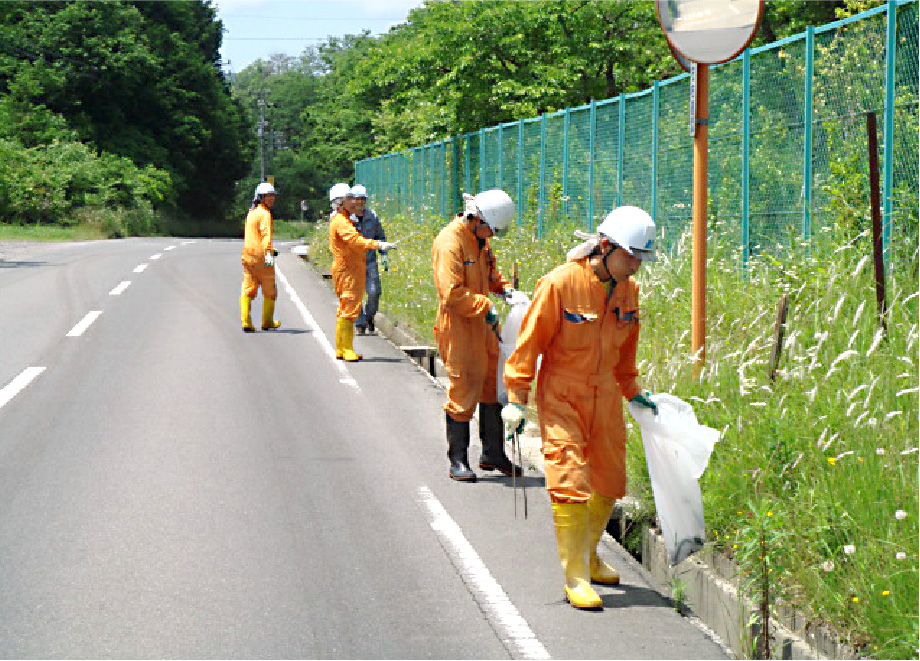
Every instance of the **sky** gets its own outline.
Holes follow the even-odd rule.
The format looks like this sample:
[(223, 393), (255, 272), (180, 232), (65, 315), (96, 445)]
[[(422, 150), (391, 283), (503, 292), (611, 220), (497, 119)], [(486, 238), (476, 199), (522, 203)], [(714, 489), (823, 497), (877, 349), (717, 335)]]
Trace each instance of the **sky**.
[(365, 29), (374, 34), (386, 33), (391, 26), (405, 22), (411, 8), (421, 6), (423, 0), (213, 0), (225, 30), (221, 56), (225, 71), (239, 72), (258, 59), (268, 59), (270, 55), (280, 53), (297, 57), (308, 47), (318, 45), (329, 37), (360, 33)]

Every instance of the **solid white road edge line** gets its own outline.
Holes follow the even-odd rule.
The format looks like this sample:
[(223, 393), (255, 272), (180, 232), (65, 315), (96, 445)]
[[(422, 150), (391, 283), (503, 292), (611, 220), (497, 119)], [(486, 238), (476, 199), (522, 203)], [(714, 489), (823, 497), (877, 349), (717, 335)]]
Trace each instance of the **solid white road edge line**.
[(110, 291), (109, 295), (115, 296), (116, 295), (120, 295), (131, 283), (131, 281), (123, 281)]
[(102, 313), (102, 311), (91, 311), (67, 333), (66, 337), (77, 337), (83, 334), (83, 333)]
[(141, 264), (136, 267), (135, 268), (133, 272), (137, 273), (141, 273), (142, 272), (147, 268), (148, 264), (144, 263), (142, 264)]
[(534, 659), (551, 659), (550, 655), (505, 593), (502, 587), (493, 577), (459, 527), (428, 488), (423, 486), (418, 489), (419, 500), (428, 509), (430, 526), (437, 534), (452, 561), (460, 572), (462, 579), (469, 587), (473, 597), (515, 658)]
[(32, 366), (25, 369), (8, 384), (0, 390), (0, 409), (4, 406), (42, 372), (47, 368), (43, 367), (36, 367)]
[(308, 326), (324, 351), (343, 375), (339, 382), (350, 386), (360, 391), (357, 381), (352, 377), (346, 368), (343, 361), (339, 361), (335, 356), (335, 350), (326, 337), (306, 307), (279, 268), (276, 263), (275, 268), (276, 276), (282, 284)]

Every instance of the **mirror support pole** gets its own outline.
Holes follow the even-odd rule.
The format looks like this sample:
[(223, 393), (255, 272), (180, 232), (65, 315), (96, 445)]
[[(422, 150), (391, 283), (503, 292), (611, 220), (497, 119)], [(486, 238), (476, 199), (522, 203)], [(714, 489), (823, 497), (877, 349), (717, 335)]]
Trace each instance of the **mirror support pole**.
[(709, 64), (698, 63), (697, 68), (696, 133), (694, 141), (693, 198), (693, 242), (692, 265), (691, 322), (691, 352), (694, 357), (693, 368), (694, 377), (698, 377), (705, 360), (705, 300), (707, 248), (708, 166), (709, 77)]

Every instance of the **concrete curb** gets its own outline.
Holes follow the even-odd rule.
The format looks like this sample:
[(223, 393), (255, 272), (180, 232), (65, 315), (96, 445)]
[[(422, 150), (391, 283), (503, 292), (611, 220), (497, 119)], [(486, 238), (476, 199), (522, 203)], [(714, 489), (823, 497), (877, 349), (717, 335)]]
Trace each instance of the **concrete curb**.
[[(675, 567), (668, 566), (663, 538), (653, 528), (643, 528), (641, 562), (635, 558), (612, 536), (605, 531), (600, 542), (616, 556), (619, 563), (629, 566), (663, 597), (674, 603), (675, 595), (673, 587), (678, 581), (682, 586), (681, 602), (674, 605), (729, 655), (747, 659), (747, 649), (756, 632), (756, 625), (745, 630), (745, 625), (754, 609), (753, 604), (745, 602), (743, 613), (738, 591), (738, 570), (730, 560), (706, 548)], [(820, 627), (808, 627), (801, 616), (788, 612), (778, 623), (777, 618), (771, 619), (771, 648), (774, 659), (853, 659), (852, 648), (832, 632)], [(423, 346), (410, 328), (400, 325), (379, 311), (375, 317), (376, 332), (398, 348)], [(538, 426), (529, 421), (519, 440), (525, 469), (543, 473), (541, 443)], [(410, 357), (422, 372), (441, 388), (446, 389), (448, 383), (443, 362), (437, 357), (432, 361), (433, 373), (429, 371), (426, 358), (417, 355)], [(618, 525), (630, 520), (629, 509), (618, 504), (612, 519)], [(322, 275), (305, 255), (301, 255), (312, 269)], [(510, 443), (506, 443), (506, 450), (511, 457)]]

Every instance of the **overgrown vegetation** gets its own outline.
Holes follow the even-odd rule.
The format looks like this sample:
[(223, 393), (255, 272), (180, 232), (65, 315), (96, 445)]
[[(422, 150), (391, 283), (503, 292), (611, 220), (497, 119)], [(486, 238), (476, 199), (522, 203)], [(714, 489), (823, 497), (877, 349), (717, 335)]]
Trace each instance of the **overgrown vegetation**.
[[(643, 327), (640, 343), (640, 373), (650, 390), (672, 393), (693, 404), (700, 421), (723, 432), (701, 484), (709, 538), (715, 547), (735, 559), (746, 572), (746, 592), (768, 613), (779, 605), (793, 605), (814, 625), (825, 623), (848, 635), (858, 655), (881, 658), (916, 658), (918, 634), (918, 327), (917, 254), (897, 268), (888, 279), (887, 335), (880, 328), (876, 311), (869, 237), (864, 233), (840, 236), (828, 230), (810, 245), (754, 258), (743, 275), (739, 253), (720, 246), (718, 224), (711, 238), (708, 276), (706, 363), (698, 380), (693, 378), (690, 345), (690, 255), (685, 244), (640, 272)], [(383, 274), (382, 311), (431, 343), (436, 300), (430, 268), (430, 243), (447, 219), (412, 219), (384, 218), (388, 236), (397, 239), (419, 232), (391, 254), (389, 272)], [(555, 227), (537, 242), (533, 227), (523, 223), (494, 244), (500, 268), (508, 276), (519, 263), (522, 289), (531, 292), (538, 278), (559, 263), (575, 241), (568, 229)], [(630, 494), (650, 506), (652, 495), (637, 427), (629, 432)], [(777, 380), (771, 382), (768, 366), (777, 301), (784, 292), (792, 300)], [(323, 265), (329, 262), (327, 225), (317, 226), (312, 246), (313, 259)]]
[(0, 223), (73, 225), (84, 222), (104, 225), (104, 235), (148, 234), (163, 231), (187, 233), (182, 225), (225, 220), (232, 202), (236, 180), (246, 174), (253, 140), (244, 114), (231, 97), (219, 65), (221, 26), (210, 3), (197, 0), (184, 2), (2, 2), (0, 10)]

